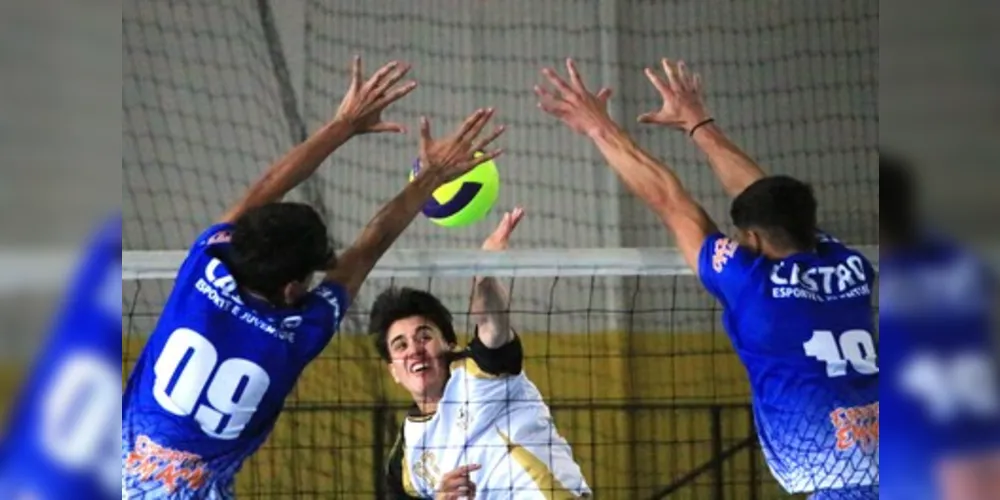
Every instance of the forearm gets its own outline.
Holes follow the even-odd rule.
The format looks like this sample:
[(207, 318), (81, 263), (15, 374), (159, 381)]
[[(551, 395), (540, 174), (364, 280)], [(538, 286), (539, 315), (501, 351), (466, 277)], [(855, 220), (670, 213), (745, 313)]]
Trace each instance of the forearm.
[(345, 284), (352, 295), (357, 292), (364, 280), (376, 264), (413, 220), (436, 188), (441, 185), (440, 179), (429, 173), (417, 177), (390, 201), (380, 208), (353, 243), (337, 260), (336, 266), (327, 273), (330, 280)]
[(223, 220), (232, 221), (248, 209), (274, 202), (280, 201), (289, 192), (311, 176), (328, 156), (349, 140), (352, 135), (352, 127), (344, 122), (334, 121), (328, 123), (269, 167), (250, 187), (240, 202), (227, 213)]
[(682, 201), (690, 198), (677, 176), (664, 165), (643, 150), (621, 129), (609, 127), (591, 138), (608, 163), (629, 190), (659, 215), (674, 208)]
[(508, 293), (495, 277), (476, 277), (474, 283), (472, 306), (471, 313), (478, 327), (478, 335), (483, 344), (490, 349), (496, 349), (503, 346), (513, 340), (514, 335), (510, 325), (509, 302)]
[(620, 129), (609, 129), (604, 133), (591, 137), (608, 162), (631, 191), (645, 202), (675, 236), (677, 246), (685, 261), (694, 271), (698, 272), (698, 258), (702, 245), (707, 237), (718, 230), (711, 218), (686, 190), (675, 173), (640, 148)]
[(695, 143), (708, 157), (713, 170), (728, 195), (735, 198), (753, 183), (766, 175), (759, 165), (721, 131), (713, 122), (697, 129), (693, 137)]

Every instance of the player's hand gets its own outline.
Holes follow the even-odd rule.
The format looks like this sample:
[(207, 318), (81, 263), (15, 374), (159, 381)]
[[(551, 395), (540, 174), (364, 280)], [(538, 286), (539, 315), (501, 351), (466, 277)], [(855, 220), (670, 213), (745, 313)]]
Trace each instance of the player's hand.
[(646, 76), (661, 95), (663, 103), (660, 109), (642, 114), (637, 118), (640, 123), (663, 125), (687, 131), (691, 130), (694, 126), (710, 118), (702, 100), (702, 87), (700, 75), (688, 71), (683, 61), (673, 61), (663, 58), (661, 62), (665, 79), (653, 69), (649, 68), (644, 69)]
[(402, 124), (383, 121), (381, 115), (386, 107), (413, 91), (417, 85), (415, 81), (409, 81), (400, 86), (396, 86), (412, 67), (408, 64), (394, 61), (387, 64), (374, 73), (366, 82), (363, 78), (361, 57), (356, 55), (352, 65), (350, 86), (337, 111), (335, 119), (349, 124), (355, 134), (382, 132), (405, 133), (407, 129)]
[(508, 249), (509, 238), (511, 234), (517, 226), (525, 214), (524, 208), (517, 207), (510, 212), (505, 213), (501, 222), (492, 234), (483, 242), (482, 249), (488, 251), (501, 251)]
[(569, 82), (562, 79), (554, 69), (543, 68), (542, 73), (551, 85), (551, 89), (536, 84), (534, 90), (539, 99), (538, 106), (544, 111), (560, 120), (576, 133), (591, 136), (608, 128), (617, 126), (608, 114), (607, 103), (613, 93), (609, 88), (603, 88), (594, 94), (589, 91), (583, 81), (572, 59), (567, 59), (566, 66), (569, 77)]
[(435, 498), (438, 500), (471, 500), (475, 498), (476, 494), (476, 486), (471, 480), (470, 476), (473, 471), (479, 470), (481, 466), (477, 464), (469, 464), (471, 465), (462, 466), (444, 475), (441, 480)]
[[(495, 149), (487, 152), (486, 148), (505, 132), (505, 126), (499, 126), (483, 138), (479, 136), (496, 112), (493, 108), (488, 109), (480, 109), (470, 115), (458, 129), (443, 139), (434, 139), (431, 135), (431, 125), (426, 117), (421, 117), (420, 130), (420, 143), (419, 150), (421, 165), (420, 176), (426, 172), (435, 174), (443, 184), (464, 174), (478, 165), (501, 155), (502, 149)], [(481, 156), (476, 157), (475, 152), (483, 152)]]

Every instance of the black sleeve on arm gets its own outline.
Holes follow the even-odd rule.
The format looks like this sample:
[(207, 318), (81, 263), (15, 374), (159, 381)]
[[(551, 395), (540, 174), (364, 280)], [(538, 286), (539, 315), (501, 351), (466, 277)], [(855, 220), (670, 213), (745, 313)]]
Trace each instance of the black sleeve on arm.
[(482, 371), (492, 376), (517, 375), (522, 372), (524, 355), (523, 348), (520, 338), (515, 333), (514, 340), (496, 349), (491, 349), (481, 342), (477, 334), (468, 346), (469, 355)]

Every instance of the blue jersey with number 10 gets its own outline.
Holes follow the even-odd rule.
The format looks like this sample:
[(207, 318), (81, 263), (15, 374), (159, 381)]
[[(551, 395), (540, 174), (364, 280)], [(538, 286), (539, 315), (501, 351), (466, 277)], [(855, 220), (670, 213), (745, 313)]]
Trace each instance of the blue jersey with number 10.
[(278, 308), (241, 292), (224, 263), (233, 227), (224, 224), (211, 227), (198, 238), (178, 273), (174, 288), (129, 380), (122, 402), (122, 480), (123, 498), (215, 499), (232, 497), (234, 477), (246, 459), (259, 448), (272, 429), (286, 399), (306, 365), (317, 356), (333, 336), (349, 303), (345, 289), (334, 283), (324, 283), (313, 290), (298, 308)]
[(786, 490), (793, 493), (866, 487), (878, 484), (878, 382), (872, 301), (876, 273), (870, 263), (861, 255), (824, 234), (815, 252), (797, 254), (777, 261), (758, 256), (721, 235), (713, 235), (706, 241), (699, 258), (699, 274), (705, 286), (723, 304), (725, 328), (749, 376), (755, 421), (762, 447), (772, 473)]
[(118, 414), (121, 391), (120, 365), (121, 345), (121, 216), (116, 215), (99, 229), (87, 247), (45, 344), (33, 367), (28, 383), (22, 392), (6, 429), (0, 454), (0, 498), (16, 500), (22, 498), (40, 500), (104, 500), (117, 497), (119, 478), (119, 422), (114, 417)]

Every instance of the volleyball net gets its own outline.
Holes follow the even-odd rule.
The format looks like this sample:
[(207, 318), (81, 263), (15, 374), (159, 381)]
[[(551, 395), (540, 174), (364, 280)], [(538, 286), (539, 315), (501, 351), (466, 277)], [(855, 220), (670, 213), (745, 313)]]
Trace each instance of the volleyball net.
[[(455, 326), (464, 345), (473, 329), (469, 314), (471, 276), (497, 275), (510, 291), (510, 318), (525, 346), (525, 371), (545, 397), (561, 434), (568, 440), (587, 480), (603, 498), (654, 498), (666, 488), (685, 498), (709, 498), (720, 489), (730, 498), (770, 498), (778, 491), (757, 451), (745, 373), (719, 323), (719, 310), (674, 250), (662, 249), (564, 249), (555, 250), (514, 250), (497, 254), (473, 250), (394, 250), (379, 263), (360, 294), (366, 299), (390, 286), (409, 286), (434, 292), (455, 315)], [(383, 467), (406, 409), (412, 404), (407, 393), (394, 384), (365, 331), (368, 311), (363, 300), (351, 308), (339, 335), (305, 373), (271, 437), (239, 477), (240, 494), (250, 498), (329, 496), (347, 498), (381, 495)], [(184, 252), (127, 252), (123, 257), (123, 323), (128, 334), (122, 348), (126, 369), (142, 349), (144, 334), (152, 329)], [(876, 248), (864, 249), (875, 258)]]
[[(722, 462), (713, 460), (751, 435), (745, 377), (720, 329), (717, 307), (669, 249), (674, 244), (657, 219), (625, 190), (591, 147), (536, 110), (532, 89), (543, 66), (559, 66), (568, 55), (577, 59), (588, 81), (615, 88), (611, 112), (644, 147), (670, 164), (708, 211), (724, 222), (729, 203), (699, 152), (680, 134), (635, 125), (635, 116), (660, 104), (641, 71), (662, 57), (683, 58), (704, 77), (708, 101), (719, 123), (769, 170), (811, 181), (820, 200), (824, 228), (853, 245), (876, 244), (878, 205), (878, 4), (865, 0), (830, 2), (687, 0), (678, 2), (547, 0), (300, 1), (185, 0), (168, 2), (125, 1), (123, 5), (123, 203), (124, 207), (123, 370), (136, 357), (170, 290), (172, 273), (193, 237), (217, 217), (268, 164), (332, 116), (346, 86), (351, 56), (361, 54), (369, 71), (392, 59), (410, 62), (421, 87), (389, 111), (390, 118), (413, 125), (425, 114), (441, 129), (453, 126), (476, 107), (495, 106), (508, 131), (502, 139), (500, 210), (521, 204), (529, 211), (505, 255), (473, 252), (500, 215), (468, 228), (446, 230), (417, 219), (363, 289), (334, 343), (304, 375), (273, 437), (240, 477), (240, 491), (246, 498), (322, 497), (371, 498), (405, 398), (390, 382), (363, 332), (373, 295), (390, 283), (432, 290), (457, 314), (459, 331), (468, 323), (469, 276), (479, 272), (499, 273), (511, 289), (513, 321), (524, 334), (528, 368), (601, 498), (643, 498), (683, 479), (682, 498), (710, 498), (714, 488), (729, 488), (732, 498), (768, 498), (765, 467), (746, 449)], [(403, 186), (416, 146), (415, 138), (367, 136), (350, 142), (289, 198), (313, 204), (326, 217), (337, 247), (346, 247), (379, 206)]]

